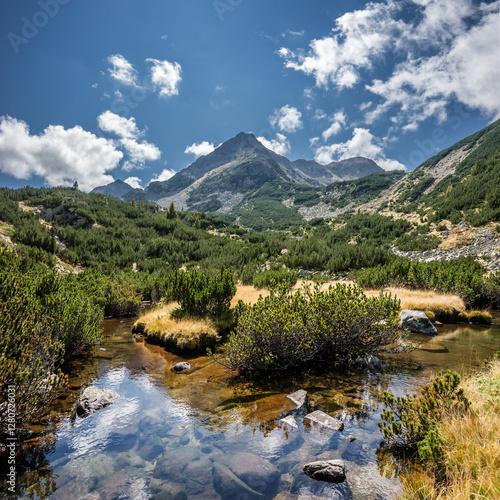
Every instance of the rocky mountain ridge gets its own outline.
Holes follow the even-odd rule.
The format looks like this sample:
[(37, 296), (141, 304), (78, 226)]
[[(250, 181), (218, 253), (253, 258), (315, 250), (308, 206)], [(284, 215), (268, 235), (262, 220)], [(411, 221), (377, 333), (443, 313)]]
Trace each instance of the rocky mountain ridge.
[(136, 199), (153, 201), (162, 206), (168, 206), (172, 201), (178, 207), (199, 211), (228, 213), (246, 197), (251, 196), (268, 182), (278, 180), (308, 187), (323, 187), (337, 181), (356, 179), (374, 173), (384, 171), (374, 162), (366, 158), (356, 157), (324, 165), (311, 160), (291, 160), (270, 150), (260, 143), (254, 135), (242, 132), (219, 146), (211, 153), (201, 157), (166, 181), (160, 182), (153, 182), (143, 190), (133, 190), (124, 197), (125, 200)]

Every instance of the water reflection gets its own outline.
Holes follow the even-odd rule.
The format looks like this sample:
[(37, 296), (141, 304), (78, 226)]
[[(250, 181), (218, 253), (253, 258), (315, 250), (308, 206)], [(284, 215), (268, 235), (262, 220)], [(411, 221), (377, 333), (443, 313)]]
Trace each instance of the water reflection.
[[(381, 436), (377, 426), (382, 391), (388, 390), (398, 395), (416, 391), (434, 372), (449, 368), (465, 371), (480, 364), (482, 359), (500, 348), (499, 328), (469, 328), (445, 327), (435, 339), (415, 338), (422, 344), (420, 349), (408, 355), (394, 358), (385, 374), (349, 372), (324, 374), (313, 370), (248, 379), (233, 375), (204, 356), (189, 360), (196, 369), (188, 374), (175, 374), (170, 370), (180, 359), (158, 347), (135, 342), (130, 335), (130, 322), (121, 323), (106, 321), (107, 338), (95, 351), (92, 360), (75, 365), (70, 380), (71, 389), (54, 406), (54, 411), (23, 445), (18, 469), (22, 471), (18, 491), (18, 498), (83, 498), (90, 500), (121, 498), (187, 498), (192, 499), (259, 498), (263, 499), (326, 498), (384, 499), (395, 498), (399, 489), (397, 474), (405, 464), (396, 460), (380, 446)], [(121, 396), (113, 405), (85, 418), (75, 418), (73, 409), (80, 391), (90, 384), (117, 391)], [(308, 461), (334, 458), (345, 460), (348, 480), (341, 486), (312, 481), (302, 473), (302, 465)], [(307, 425), (304, 420), (305, 414), (318, 409), (342, 419), (346, 429), (341, 433)], [(298, 410), (285, 396), (301, 388), (308, 391), (308, 403)], [(283, 425), (279, 419), (291, 414), (297, 422), (297, 428)]]

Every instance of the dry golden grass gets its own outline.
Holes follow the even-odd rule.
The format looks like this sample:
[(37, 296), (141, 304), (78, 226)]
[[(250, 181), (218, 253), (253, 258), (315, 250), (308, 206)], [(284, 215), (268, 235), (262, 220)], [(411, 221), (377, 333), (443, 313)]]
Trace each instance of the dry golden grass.
[(434, 500), (451, 499), (455, 500), (482, 499), (496, 500), (500, 498), (500, 362), (497, 358), (492, 364), (489, 370), (471, 377), (462, 382), (462, 386), (473, 410), (465, 416), (454, 414), (449, 415), (441, 425), (440, 432), (444, 442), (443, 451), (447, 482), (445, 487), (439, 490), (435, 485), (433, 476), (418, 471), (406, 477), (403, 482), (404, 490), (403, 499), (425, 499)]
[[(465, 305), (462, 299), (456, 295), (448, 294), (441, 294), (430, 291), (412, 290), (391, 287), (384, 289), (384, 292), (389, 292), (394, 296), (401, 300), (401, 309), (411, 309), (435, 311), (465, 311)], [(247, 303), (253, 303), (257, 302), (259, 295), (266, 296), (270, 293), (264, 289), (258, 290), (249, 285), (242, 285), (237, 287), (237, 292), (231, 303), (233, 307), (240, 299)], [(321, 289), (326, 289), (329, 285), (334, 285), (338, 283), (351, 284), (355, 283), (348, 281), (337, 282), (333, 281), (323, 285)], [(365, 290), (366, 296), (377, 296), (381, 290)], [(304, 284), (313, 284), (313, 282), (305, 281), (299, 281), (294, 288), (296, 290)]]
[[(453, 310), (460, 311), (465, 311), (465, 304), (461, 298), (456, 295), (448, 294), (442, 294), (431, 291), (419, 290), (411, 290), (391, 287), (384, 289), (384, 292), (389, 292), (394, 296), (401, 300), (401, 308), (406, 309), (429, 310), (434, 311), (438, 310), (447, 311)], [(369, 296), (373, 296), (378, 294), (381, 290), (366, 290), (365, 293)]]
[(256, 289), (250, 285), (239, 285), (235, 295), (231, 301), (231, 307), (234, 307), (241, 299), (244, 303), (251, 304), (256, 303), (260, 295), (265, 296), (269, 295), (269, 291), (265, 289)]
[(195, 318), (184, 317), (180, 319), (172, 318), (172, 313), (177, 307), (177, 303), (170, 303), (161, 308), (151, 309), (137, 320), (134, 327), (142, 323), (144, 324), (144, 331), (150, 341), (164, 346), (168, 349), (184, 352), (189, 351), (197, 351), (206, 349), (206, 347), (213, 347), (220, 338), (217, 332), (213, 326), (208, 320)]

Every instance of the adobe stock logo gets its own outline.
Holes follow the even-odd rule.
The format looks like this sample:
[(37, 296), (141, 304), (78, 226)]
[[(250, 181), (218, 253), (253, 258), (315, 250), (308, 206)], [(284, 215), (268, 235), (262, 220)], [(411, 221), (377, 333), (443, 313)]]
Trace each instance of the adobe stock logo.
[(59, 12), (60, 6), (68, 4), (70, 0), (39, 0), (37, 5), (41, 8), (33, 14), (30, 19), (24, 15), (21, 19), (22, 24), (20, 32), (21, 33), (9, 32), (7, 37), (15, 54), (19, 53), (21, 44), (26, 44), (38, 34), (40, 30), (48, 24), (51, 18), (54, 18)]
[(226, 12), (233, 12), (237, 6), (239, 6), (244, 0), (214, 0), (212, 4), (221, 22), (225, 20), (225, 16)]

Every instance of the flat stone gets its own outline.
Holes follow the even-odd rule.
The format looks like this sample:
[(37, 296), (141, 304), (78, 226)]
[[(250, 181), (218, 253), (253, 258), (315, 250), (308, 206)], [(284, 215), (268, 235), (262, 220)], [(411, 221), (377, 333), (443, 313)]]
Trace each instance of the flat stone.
[(293, 428), (298, 428), (298, 425), (295, 418), (291, 415), (284, 418), (280, 419), (280, 422), (282, 422), (287, 425)]
[(190, 447), (183, 447), (172, 450), (158, 458), (153, 473), (153, 478), (183, 483), (185, 479), (184, 471), (189, 464), (200, 459), (201, 455), (200, 451), (196, 448), (188, 446)]
[(324, 427), (337, 431), (343, 431), (344, 427), (343, 422), (319, 410), (317, 410), (305, 416), (304, 419), (318, 424)]
[(289, 399), (295, 404), (297, 408), (301, 408), (305, 403), (307, 399), (307, 391), (306, 391), (302, 389), (297, 391), (292, 394), (285, 396)]
[(346, 480), (345, 470), (345, 466), (343, 462), (339, 460), (329, 460), (325, 461), (318, 461), (309, 463), (304, 465), (303, 468), (304, 473), (311, 478), (318, 481), (323, 481), (333, 483), (341, 483)]

